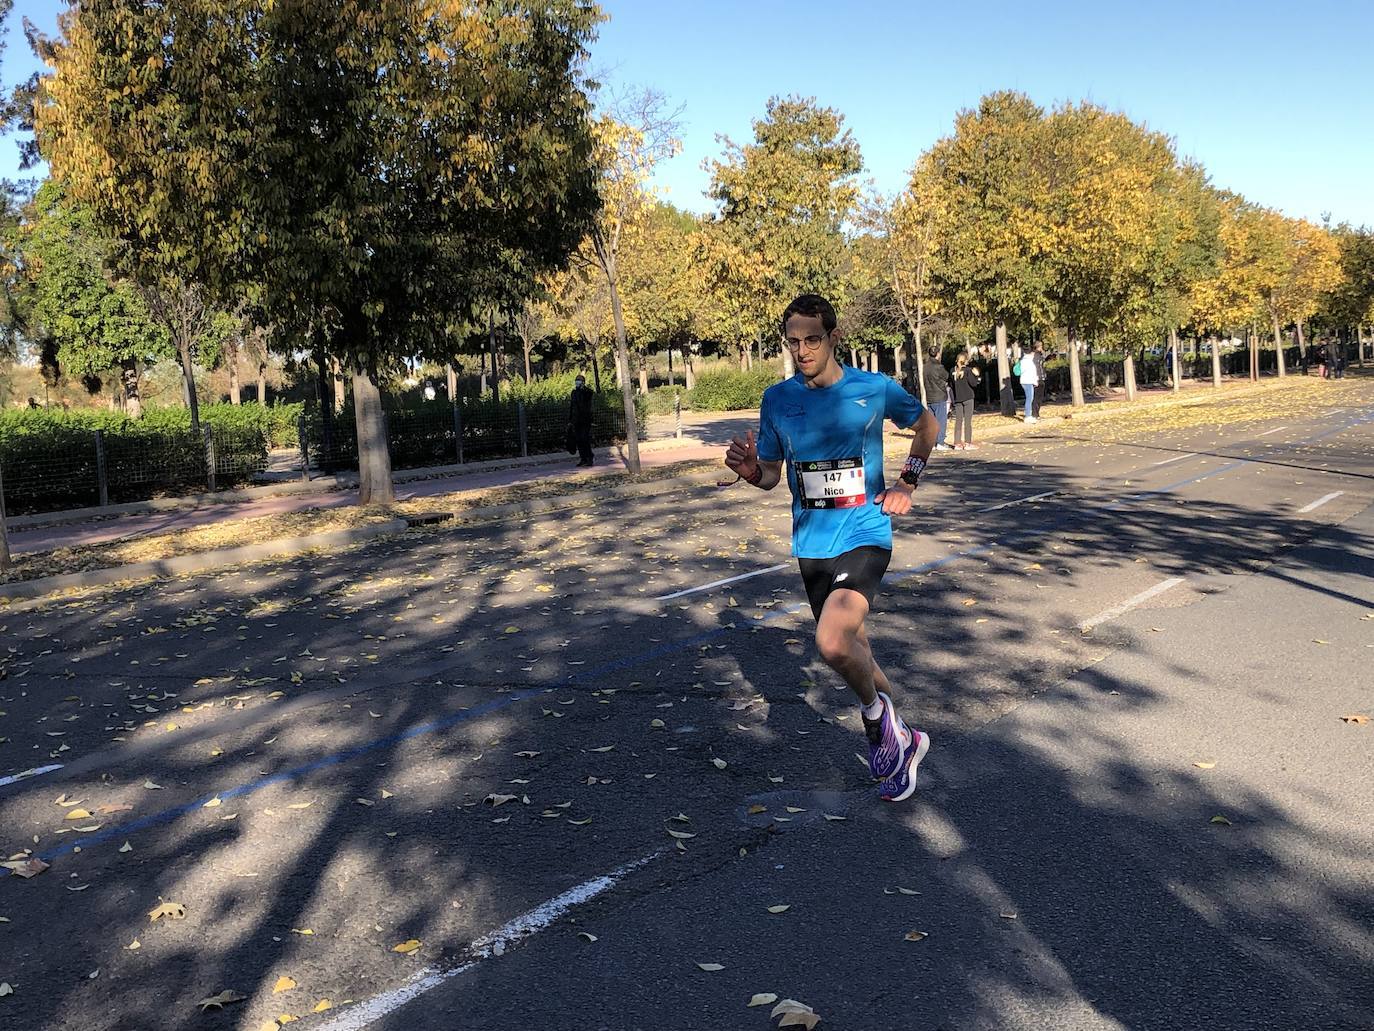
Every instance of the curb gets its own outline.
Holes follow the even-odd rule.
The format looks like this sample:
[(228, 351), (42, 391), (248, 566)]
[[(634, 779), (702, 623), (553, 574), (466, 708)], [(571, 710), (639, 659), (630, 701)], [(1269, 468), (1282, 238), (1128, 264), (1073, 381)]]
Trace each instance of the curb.
[[(218, 492), (132, 502), (10, 517), (6, 524), (13, 530), (55, 526), (128, 515), (152, 514), (170, 511), (191, 511), (220, 506), (231, 506), (256, 500), (305, 493), (326, 493), (358, 487), (357, 473), (318, 475), (312, 480), (293, 480)], [(520, 459), (506, 459), (393, 471), (393, 484), (447, 477), (457, 478), (512, 469), (540, 469), (566, 462), (570, 456), (557, 452)], [(701, 441), (685, 436), (640, 441), (640, 452), (655, 452), (701, 445)], [(597, 449), (595, 453), (603, 457), (617, 456), (622, 450), (622, 445)]]
[[(297, 538), (281, 538), (255, 544), (11, 583), (0, 585), (0, 614), (19, 611), (55, 600), (50, 597), (63, 591), (107, 586), (124, 582), (190, 574), (291, 556), (318, 549), (343, 547), (405, 532), (414, 525), (404, 517), (353, 529), (329, 531)], [(500, 518), (590, 507), (602, 500), (624, 495), (647, 496), (714, 482), (715, 473), (686, 476), (640, 483), (626, 484), (550, 497), (469, 509), (455, 514), (448, 522), (455, 526), (471, 525)], [(436, 499), (436, 509), (442, 509), (442, 502)]]

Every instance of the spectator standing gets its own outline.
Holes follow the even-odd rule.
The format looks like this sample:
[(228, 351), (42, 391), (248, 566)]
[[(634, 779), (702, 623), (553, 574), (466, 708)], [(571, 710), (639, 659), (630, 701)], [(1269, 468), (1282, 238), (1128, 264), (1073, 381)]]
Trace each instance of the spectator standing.
[(1041, 406), (1046, 392), (1045, 387), (1047, 381), (1046, 370), (1046, 358), (1042, 342), (1035, 342), (1032, 357), (1037, 369), (1038, 380), (1033, 399), (1032, 415), (1038, 422)]
[(922, 379), (927, 407), (936, 418), (938, 426), (938, 433), (934, 451), (946, 451), (951, 449), (946, 443), (946, 437), (949, 409), (949, 375), (940, 359), (940, 350), (932, 347), (923, 366)]
[(1034, 401), (1040, 379), (1040, 373), (1039, 368), (1032, 353), (1026, 351), (1017, 362), (1019, 369), (1019, 379), (1025, 394), (1023, 421), (1028, 424), (1034, 423), (1038, 420), (1034, 414)]
[(1343, 378), (1346, 361), (1343, 341), (1338, 337), (1332, 340), (1330, 351), (1330, 367), (1333, 378), (1339, 379)]
[(972, 418), (975, 405), (976, 391), (981, 381), (980, 373), (972, 363), (970, 353), (965, 351), (958, 356), (953, 375), (952, 389), (953, 395), (954, 449), (963, 450), (977, 449), (972, 440)]
[(571, 394), (569, 428), (579, 454), (578, 467), (589, 467), (593, 465), (593, 456), (591, 442), (593, 399), (592, 391), (587, 387), (584, 375), (578, 375), (575, 379), (575, 387)]

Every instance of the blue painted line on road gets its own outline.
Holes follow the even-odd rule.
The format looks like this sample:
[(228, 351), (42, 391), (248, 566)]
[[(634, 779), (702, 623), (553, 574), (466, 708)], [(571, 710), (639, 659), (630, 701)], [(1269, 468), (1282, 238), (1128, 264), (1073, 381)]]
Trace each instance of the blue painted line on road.
[[(94, 847), (148, 828), (166, 824), (205, 806), (214, 797), (226, 801), (246, 796), (264, 788), (297, 779), (313, 772), (342, 764), (385, 747), (456, 726), (463, 722), (496, 712), (549, 691), (556, 685), (546, 684), (513, 693), (470, 708), (283, 771), (198, 798), (192, 802), (76, 839), (58, 848), (39, 853), (37, 857), (49, 863), (78, 849)], [(560, 683), (577, 683), (705, 643), (739, 627), (734, 623), (579, 673)], [(911, 568), (889, 572), (885, 579), (899, 579), (938, 569), (953, 562), (991, 551), (997, 545), (985, 544), (961, 550)], [(1108, 509), (1208, 479), (1247, 464), (1252, 460), (1240, 460), (1166, 487), (1123, 498)], [(1295, 449), (1374, 420), (1372, 412), (1309, 439), (1286, 446)], [(1062, 530), (1062, 525), (1039, 531), (1029, 531), (1012, 536), (1000, 543), (1004, 547)], [(799, 605), (771, 613), (756, 626), (797, 613), (803, 607)], [(1088, 513), (1078, 513), (1078, 519), (1088, 518)]]

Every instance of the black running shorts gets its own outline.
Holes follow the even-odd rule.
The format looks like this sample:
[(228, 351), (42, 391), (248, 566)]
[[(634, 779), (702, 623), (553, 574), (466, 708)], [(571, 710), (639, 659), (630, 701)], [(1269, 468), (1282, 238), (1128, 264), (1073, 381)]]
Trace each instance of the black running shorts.
[(874, 546), (862, 546), (832, 558), (820, 559), (799, 558), (799, 566), (813, 614), (818, 620), (826, 600), (835, 589), (847, 589), (859, 592), (871, 604), (891, 559), (891, 549)]

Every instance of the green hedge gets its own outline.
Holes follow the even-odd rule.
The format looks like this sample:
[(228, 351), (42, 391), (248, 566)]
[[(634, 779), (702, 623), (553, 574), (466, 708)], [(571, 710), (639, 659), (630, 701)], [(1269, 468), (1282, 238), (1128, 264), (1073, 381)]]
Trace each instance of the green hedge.
[[(203, 436), (191, 434), (187, 410), (179, 407), (149, 407), (140, 421), (110, 410), (23, 409), (0, 412), (0, 461), (8, 510), (17, 514), (99, 504), (100, 495), (94, 430), (102, 430), (108, 500), (115, 503), (204, 489), (209, 480)], [(203, 424), (210, 427), (215, 446), (216, 484), (219, 489), (244, 483), (266, 465), (270, 428), (289, 419), (288, 405), (281, 412), (264, 412), (256, 406), (207, 405), (202, 411)]]
[[(489, 394), (463, 399), (461, 417), (464, 462), (520, 456), (519, 403), (525, 406), (527, 454), (557, 453), (565, 449), (573, 376), (551, 380), (503, 385), (498, 402)], [(445, 400), (433, 400), (387, 410), (388, 443), (393, 469), (418, 468), (455, 464), (457, 456), (453, 407)], [(327, 448), (319, 412), (313, 413), (306, 426), (312, 466), (331, 471), (357, 468), (357, 443), (353, 408), (350, 402), (334, 419)], [(620, 391), (612, 388), (593, 396), (593, 446), (605, 446), (625, 436), (625, 418)], [(643, 434), (647, 416), (647, 401), (636, 398), (638, 429)]]
[(692, 409), (700, 411), (728, 411), (759, 408), (765, 390), (779, 381), (779, 374), (771, 362), (749, 371), (720, 371), (704, 373), (696, 378), (694, 389), (687, 395)]

